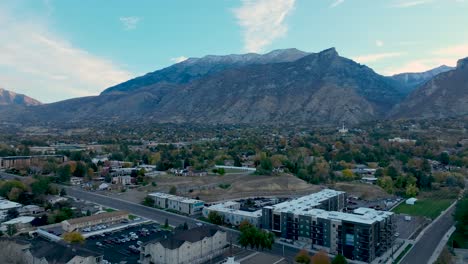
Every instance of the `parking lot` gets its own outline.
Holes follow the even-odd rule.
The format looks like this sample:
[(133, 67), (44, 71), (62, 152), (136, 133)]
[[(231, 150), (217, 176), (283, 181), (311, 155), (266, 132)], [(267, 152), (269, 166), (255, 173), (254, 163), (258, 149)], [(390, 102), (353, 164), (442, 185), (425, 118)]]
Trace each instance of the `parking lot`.
[(154, 223), (149, 224), (144, 224), (125, 228), (125, 229), (113, 232), (106, 232), (99, 235), (94, 235), (87, 238), (84, 246), (89, 249), (104, 254), (104, 259), (112, 263), (119, 263), (124, 260), (128, 263), (137, 263), (140, 256), (140, 251), (141, 245), (149, 241), (163, 237), (171, 232), (169, 231), (161, 229), (159, 225)]
[[(431, 221), (422, 217), (414, 216), (410, 216), (409, 218), (405, 219), (405, 215), (401, 214), (397, 214), (395, 215), (397, 231), (395, 232), (397, 233), (399, 238), (404, 239), (412, 239), (421, 231), (423, 227), (431, 222)], [(409, 237), (412, 235), (413, 233), (413, 237)]]

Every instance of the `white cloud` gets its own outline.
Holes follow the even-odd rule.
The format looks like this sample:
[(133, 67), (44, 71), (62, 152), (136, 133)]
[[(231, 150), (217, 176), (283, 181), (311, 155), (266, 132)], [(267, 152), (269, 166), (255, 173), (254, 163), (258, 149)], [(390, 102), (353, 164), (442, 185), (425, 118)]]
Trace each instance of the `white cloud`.
[(432, 0), (398, 0), (393, 6), (393, 7), (402, 8), (406, 8), (421, 5), (426, 4), (434, 1)]
[(438, 67), (442, 65), (452, 66), (456, 66), (458, 60), (463, 58), (468, 57), (468, 43), (466, 44), (461, 44), (447, 47), (439, 49), (429, 52), (426, 58), (420, 59), (416, 59), (408, 62), (399, 67), (391, 67), (384, 70), (383, 73), (387, 75), (390, 75), (407, 72), (422, 72)]
[(36, 98), (44, 102), (50, 102), (78, 96), (96, 95), (105, 88), (131, 78), (133, 75), (108, 59), (102, 58), (76, 47), (57, 34), (50, 31), (42, 21), (28, 21), (17, 19), (11, 14), (0, 6), (0, 24), (2, 28), (0, 32), (0, 85), (4, 87)]
[(188, 59), (188, 58), (184, 56), (180, 56), (178, 57), (172, 58), (169, 60), (175, 63), (179, 63), (184, 61)]
[(383, 75), (392, 75), (402, 73), (411, 73), (424, 72), (433, 69), (442, 65), (452, 66), (456, 66), (456, 60), (440, 58), (435, 58), (433, 59), (422, 59), (410, 61), (398, 67), (391, 67), (383, 70)]
[(345, 0), (336, 0), (329, 6), (332, 8), (336, 7), (342, 4)]
[(293, 10), (295, 4), (295, 0), (260, 0), (256, 1), (252, 0), (242, 0), (242, 6), (234, 10), (234, 13), (238, 21), (238, 23), (243, 29), (244, 49), (249, 52), (259, 52), (266, 46), (270, 45), (275, 40), (286, 35), (288, 29), (286, 24), (285, 26), (285, 19)]
[(120, 17), (119, 19), (123, 26), (125, 30), (132, 30), (136, 28), (138, 24), (142, 19), (139, 17), (134, 16), (130, 16), (128, 17)]
[(381, 53), (364, 55), (353, 57), (353, 61), (354, 60), (360, 63), (365, 63), (374, 62), (385, 59), (399, 57), (403, 55), (404, 55), (404, 53), (398, 52), (390, 52), (388, 53)]
[(384, 46), (384, 42), (380, 40), (376, 40), (375, 44), (376, 44), (377, 47), (383, 47)]

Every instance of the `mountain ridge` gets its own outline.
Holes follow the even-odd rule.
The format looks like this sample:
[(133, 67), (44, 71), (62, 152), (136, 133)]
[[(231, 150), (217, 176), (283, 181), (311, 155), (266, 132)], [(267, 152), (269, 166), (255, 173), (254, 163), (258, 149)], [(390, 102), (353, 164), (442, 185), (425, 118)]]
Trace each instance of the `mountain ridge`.
[(26, 106), (41, 105), (42, 103), (37, 100), (27, 96), (23, 94), (19, 94), (5, 89), (0, 87), (0, 106), (9, 106), (13, 105), (22, 106)]

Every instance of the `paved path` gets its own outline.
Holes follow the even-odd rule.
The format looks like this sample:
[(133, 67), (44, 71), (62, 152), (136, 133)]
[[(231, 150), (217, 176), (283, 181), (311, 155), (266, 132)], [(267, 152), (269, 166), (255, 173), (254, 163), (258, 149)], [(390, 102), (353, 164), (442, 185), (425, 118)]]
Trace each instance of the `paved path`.
[(424, 264), (428, 263), (433, 253), (437, 247), (439, 243), (447, 232), (454, 224), (453, 214), (455, 207), (451, 207), (450, 209), (446, 211), (444, 215), (437, 219), (428, 229), (424, 230), (424, 233), (418, 241), (414, 245), (408, 254), (402, 259), (401, 264)]

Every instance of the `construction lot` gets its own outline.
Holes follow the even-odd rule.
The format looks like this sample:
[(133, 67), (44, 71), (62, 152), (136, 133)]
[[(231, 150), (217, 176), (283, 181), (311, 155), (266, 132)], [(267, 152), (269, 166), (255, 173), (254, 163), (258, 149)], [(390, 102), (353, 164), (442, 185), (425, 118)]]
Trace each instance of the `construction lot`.
[(152, 178), (156, 185), (150, 184), (146, 186), (121, 192), (112, 191), (107, 194), (123, 199), (134, 202), (139, 203), (145, 198), (148, 193), (155, 192), (168, 192), (173, 185), (177, 188), (177, 194), (182, 196), (195, 198), (196, 197), (207, 202), (212, 202), (243, 198), (251, 197), (286, 196), (298, 196), (312, 193), (320, 190), (323, 186), (309, 184), (302, 180), (292, 175), (264, 176), (242, 173), (244, 174), (227, 174), (223, 176), (212, 176), (192, 177), (168, 175), (159, 175)]

